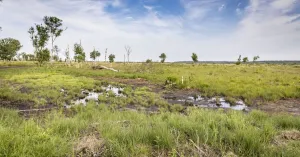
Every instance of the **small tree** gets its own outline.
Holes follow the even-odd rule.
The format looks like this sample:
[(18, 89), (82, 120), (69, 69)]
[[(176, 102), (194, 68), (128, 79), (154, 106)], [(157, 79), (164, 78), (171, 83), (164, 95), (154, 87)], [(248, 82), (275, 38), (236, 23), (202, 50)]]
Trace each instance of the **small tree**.
[(95, 49), (91, 52), (90, 53), (90, 59), (91, 57), (94, 61), (94, 63), (97, 57), (100, 57), (101, 54), (98, 50), (97, 52)]
[(132, 51), (131, 47), (129, 45), (125, 45), (125, 49), (127, 53), (127, 54), (128, 64), (129, 62), (129, 57)]
[(147, 63), (152, 63), (152, 60), (151, 59), (147, 59), (146, 62)]
[(241, 55), (239, 55), (239, 57), (236, 63), (236, 65), (240, 65), (241, 63)]
[(40, 65), (42, 65), (45, 61), (49, 61), (50, 58), (48, 56), (47, 58), (49, 50), (46, 48), (44, 47), (46, 46), (49, 39), (49, 37), (48, 32), (49, 32), (48, 28), (41, 24), (39, 25), (35, 25), (35, 28), (33, 27), (30, 28), (28, 32), (30, 35), (30, 36), (33, 46), (35, 49), (34, 53), (37, 60)]
[(53, 58), (53, 60), (58, 61), (59, 61), (59, 56), (58, 55), (54, 55)]
[(20, 50), (22, 46), (18, 40), (11, 38), (4, 38), (6, 39), (1, 39), (0, 42), (0, 59), (7, 60), (11, 60), (16, 56), (18, 51)]
[(257, 56), (254, 56), (253, 58), (253, 62), (255, 62), (261, 57)]
[(108, 58), (109, 58), (109, 62), (112, 63), (114, 62), (115, 56), (114, 54), (110, 54)]
[(161, 59), (161, 63), (164, 63), (166, 59), (166, 57), (167, 57), (165, 53), (163, 53), (158, 57)]
[(191, 57), (194, 63), (198, 62), (198, 58), (197, 54), (194, 53), (193, 52)]
[(50, 51), (47, 49), (41, 49), (43, 50), (39, 50), (39, 52), (38, 52), (36, 57), (38, 62), (39, 62), (41, 66), (45, 61), (49, 61), (50, 57)]
[(244, 57), (243, 59), (243, 63), (247, 63), (249, 61), (248, 58), (249, 57)]
[(64, 22), (60, 19), (56, 17), (51, 17), (45, 16), (43, 20), (44, 22), (44, 23), (49, 31), (48, 32), (51, 39), (51, 47), (52, 45), (51, 54), (52, 52), (51, 56), (53, 57), (55, 52), (54, 41), (55, 41), (57, 37), (61, 36), (61, 34), (64, 30), (62, 28), (62, 24), (63, 26), (62, 22)]
[(85, 60), (85, 53), (83, 47), (82, 48), (81, 44), (79, 44), (75, 43), (74, 46), (74, 50), (75, 56), (74, 57), (75, 61), (80, 62), (86, 61)]

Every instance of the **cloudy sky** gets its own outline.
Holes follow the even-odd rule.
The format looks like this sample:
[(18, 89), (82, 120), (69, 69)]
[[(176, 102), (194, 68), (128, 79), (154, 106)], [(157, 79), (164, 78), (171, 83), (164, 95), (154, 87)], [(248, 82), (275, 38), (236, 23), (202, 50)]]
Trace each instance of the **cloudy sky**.
[(55, 42), (63, 52), (69, 44), (72, 55), (73, 44), (81, 40), (83, 47), (88, 54), (94, 47), (101, 52), (101, 60), (104, 60), (104, 50), (108, 47), (108, 53), (116, 54), (116, 60), (122, 61), (125, 52), (124, 45), (130, 45), (133, 49), (130, 59), (134, 61), (145, 61), (146, 59), (159, 60), (158, 56), (162, 53), (167, 53), (167, 61), (176, 61), (191, 60), (191, 52), (197, 53), (199, 60), (206, 60), (227, 61), (236, 60), (239, 55), (251, 57), (258, 55), (264, 60), (300, 60), (300, 0), (4, 0), (0, 7), (0, 25), (3, 29), (0, 33), (0, 38), (11, 37), (20, 40), (23, 46), (22, 51), (31, 53), (33, 50), (27, 30), (36, 23), (42, 23), (43, 16), (57, 16), (63, 20), (64, 26), (69, 28)]

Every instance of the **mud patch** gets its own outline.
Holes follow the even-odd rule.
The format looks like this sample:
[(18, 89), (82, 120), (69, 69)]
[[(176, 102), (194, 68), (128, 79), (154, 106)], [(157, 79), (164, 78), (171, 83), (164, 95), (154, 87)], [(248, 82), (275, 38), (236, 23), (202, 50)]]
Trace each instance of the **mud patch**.
[(39, 107), (35, 107), (35, 103), (32, 101), (22, 101), (18, 100), (16, 101), (12, 100), (8, 100), (0, 99), (0, 107), (4, 107), (5, 108), (17, 110), (18, 113), (25, 118), (28, 118), (34, 116), (43, 116), (44, 114), (45, 113), (52, 110), (53, 109), (57, 109), (57, 106), (56, 106), (52, 104), (48, 104), (44, 106)]
[(31, 89), (26, 87), (22, 87), (18, 90), (22, 93), (30, 93), (31, 91)]
[(26, 110), (34, 108), (34, 102), (32, 101), (26, 101), (16, 100), (12, 100), (0, 99), (0, 107), (2, 107), (11, 109)]
[(154, 92), (160, 92), (162, 90), (163, 86), (156, 84), (154, 84), (142, 78), (132, 79), (116, 78), (117, 77), (112, 78), (104, 77), (96, 77), (98, 78), (94, 78), (102, 81), (114, 82), (128, 85), (130, 85), (136, 87), (147, 87), (153, 91)]
[[(126, 96), (122, 94), (124, 88), (119, 87), (115, 87), (111, 85), (106, 86), (108, 87), (101, 87), (100, 89), (91, 91), (86, 90), (82, 90), (80, 95), (81, 95), (78, 99), (71, 101), (71, 104), (65, 104), (64, 107), (66, 108), (70, 108), (74, 105), (81, 105), (85, 106), (89, 101), (94, 101), (98, 103), (99, 100), (98, 99), (100, 95), (104, 95), (107, 97), (111, 96), (112, 95), (116, 97), (124, 97)], [(61, 92), (65, 92), (64, 89), (61, 89)], [(103, 91), (101, 92), (96, 92), (98, 91)]]
[(247, 105), (241, 100), (237, 100), (234, 104), (231, 104), (224, 99), (226, 98), (220, 97), (216, 97), (212, 98), (200, 97), (202, 96), (195, 93), (189, 95), (185, 94), (168, 93), (163, 96), (164, 99), (168, 101), (168, 103), (173, 104), (180, 104), (184, 106), (193, 106), (203, 108), (217, 108), (230, 109), (242, 111), (249, 111), (249, 109)]
[(281, 100), (273, 102), (268, 102), (262, 105), (258, 105), (258, 104), (253, 107), (255, 109), (261, 110), (270, 113), (288, 113), (294, 115), (300, 116), (300, 99), (288, 99), (286, 100)]

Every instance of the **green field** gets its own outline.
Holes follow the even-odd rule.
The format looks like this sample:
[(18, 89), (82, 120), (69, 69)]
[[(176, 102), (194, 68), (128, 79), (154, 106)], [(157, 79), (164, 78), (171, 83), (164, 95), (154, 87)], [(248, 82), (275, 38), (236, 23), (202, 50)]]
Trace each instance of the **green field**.
[[(0, 62), (0, 156), (89, 156), (93, 155), (106, 156), (296, 156), (300, 156), (300, 118), (286, 113), (265, 113), (254, 109), (248, 113), (241, 111), (218, 109), (207, 109), (170, 103), (162, 97), (164, 93), (197, 91), (204, 97), (224, 97), (228, 100), (243, 100), (249, 107), (264, 105), (281, 100), (300, 100), (300, 65), (260, 64), (245, 64), (241, 65), (227, 64), (221, 64), (145, 63), (132, 63), (128, 64), (118, 63), (96, 63), (119, 70), (119, 72), (107, 70), (93, 70), (94, 63), (73, 63), (69, 67), (62, 63), (49, 64), (39, 67), (33, 62)], [(92, 101), (87, 102), (87, 106), (75, 105), (67, 109), (64, 106), (81, 97), (86, 97), (80, 92), (83, 90), (96, 91), (105, 93), (98, 98), (98, 105)], [(121, 98), (111, 91), (105, 92), (102, 88), (110, 85), (123, 89), (119, 94), (125, 95)], [(144, 83), (138, 85), (139, 81)]]

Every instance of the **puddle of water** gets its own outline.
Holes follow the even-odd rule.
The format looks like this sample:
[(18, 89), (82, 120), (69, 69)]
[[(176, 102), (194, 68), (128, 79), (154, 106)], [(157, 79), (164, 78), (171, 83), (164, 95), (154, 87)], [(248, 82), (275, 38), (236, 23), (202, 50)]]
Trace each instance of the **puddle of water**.
[(187, 105), (185, 104), (188, 103), (195, 106), (205, 108), (222, 108), (226, 109), (241, 110), (239, 111), (246, 110), (247, 112), (248, 108), (244, 102), (240, 100), (239, 99), (236, 103), (236, 105), (231, 105), (224, 100), (226, 99), (222, 97), (218, 99), (220, 104), (217, 105), (217, 98), (213, 98), (209, 99), (208, 98), (204, 98), (199, 95), (200, 96), (194, 97), (190, 96), (177, 99), (174, 100), (166, 99), (169, 103), (175, 104), (177, 104), (175, 103)]
[(122, 94), (123, 88), (115, 87), (110, 85), (106, 87), (100, 87), (106, 92), (94, 92), (96, 91), (91, 92), (86, 90), (82, 90), (81, 94), (87, 95), (83, 98), (72, 101), (71, 100), (71, 104), (66, 104), (65, 106), (66, 108), (70, 108), (73, 105), (86, 105), (88, 101), (93, 101), (98, 102), (98, 100), (99, 96), (105, 94), (108, 98), (108, 92), (110, 92), (116, 96), (117, 97), (124, 97), (126, 96)]
[(111, 91), (114, 95), (115, 93), (115, 96), (120, 97), (124, 97), (124, 95), (122, 93), (124, 89), (124, 88), (115, 87), (110, 85), (106, 87), (102, 87), (102, 89), (103, 89), (107, 92)]

